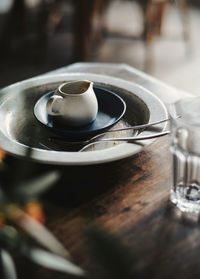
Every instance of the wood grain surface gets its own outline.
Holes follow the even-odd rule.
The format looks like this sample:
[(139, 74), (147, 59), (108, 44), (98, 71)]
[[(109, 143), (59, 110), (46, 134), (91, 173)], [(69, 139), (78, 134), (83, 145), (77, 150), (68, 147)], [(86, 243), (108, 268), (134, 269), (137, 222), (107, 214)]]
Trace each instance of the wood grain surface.
[[(87, 278), (110, 278), (103, 266), (99, 265), (89, 248), (86, 231), (92, 226), (98, 227), (123, 244), (127, 251), (127, 256), (130, 252), (133, 259), (132, 270), (133, 278), (195, 278), (200, 275), (199, 254), (199, 227), (197, 219), (179, 213), (169, 201), (169, 193), (172, 182), (170, 153), (169, 152), (169, 136), (156, 141), (142, 152), (131, 158), (112, 163), (93, 166), (77, 167), (63, 167), (63, 177), (55, 187), (43, 197), (47, 219), (47, 226), (69, 251), (75, 263), (86, 269), (89, 273)], [(37, 267), (39, 278), (72, 278), (60, 273), (47, 270)], [(24, 267), (20, 273), (23, 279)], [(31, 263), (29, 270), (34, 267)], [(29, 279), (32, 276), (29, 271)]]

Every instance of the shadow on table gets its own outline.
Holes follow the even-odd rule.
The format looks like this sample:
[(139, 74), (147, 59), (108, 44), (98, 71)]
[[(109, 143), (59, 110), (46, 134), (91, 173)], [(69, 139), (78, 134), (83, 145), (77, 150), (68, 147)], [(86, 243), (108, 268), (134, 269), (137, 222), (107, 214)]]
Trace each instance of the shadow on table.
[[(61, 178), (57, 184), (44, 195), (45, 199), (48, 199), (60, 204), (67, 206), (77, 206), (81, 204), (92, 200), (103, 194), (114, 191), (114, 189), (126, 183), (131, 178), (133, 169), (130, 172), (130, 159), (126, 159), (121, 161), (104, 164), (87, 166), (61, 167), (58, 169), (62, 172)], [(135, 171), (139, 171), (137, 166), (135, 166)]]

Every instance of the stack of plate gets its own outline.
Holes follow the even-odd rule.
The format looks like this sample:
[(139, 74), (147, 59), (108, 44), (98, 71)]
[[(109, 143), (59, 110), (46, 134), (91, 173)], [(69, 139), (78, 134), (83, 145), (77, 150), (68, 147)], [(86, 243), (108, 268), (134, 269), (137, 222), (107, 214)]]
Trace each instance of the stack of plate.
[[(56, 142), (52, 143), (49, 139), (53, 138), (57, 135), (71, 140), (84, 139), (116, 126), (120, 127), (137, 125), (155, 121), (167, 118), (167, 111), (165, 105), (152, 93), (136, 84), (119, 79), (107, 76), (90, 74), (74, 73), (76, 74), (61, 74), (29, 79), (12, 85), (0, 90), (0, 146), (12, 155), (24, 157), (29, 153), (31, 158), (41, 163), (71, 165), (77, 165), (94, 164), (108, 162), (128, 157), (141, 151), (147, 145), (153, 142), (156, 139), (147, 140), (136, 143), (123, 143), (117, 144), (109, 143), (103, 143), (95, 145), (92, 149), (85, 152), (81, 152), (73, 151), (62, 143)], [(47, 101), (59, 84), (67, 81), (82, 80), (86, 79), (93, 81), (95, 86), (95, 93), (97, 97), (99, 106), (99, 111), (96, 119), (94, 123), (79, 129), (66, 129), (55, 127), (51, 118), (47, 116), (45, 107)], [(167, 124), (163, 123), (156, 126), (158, 132), (163, 130)], [(117, 137), (122, 136), (121, 132), (113, 132), (108, 137)], [(123, 136), (130, 136), (134, 134), (134, 131), (123, 132)], [(141, 135), (153, 134), (153, 131), (141, 131)], [(30, 153), (30, 147), (32, 148)]]

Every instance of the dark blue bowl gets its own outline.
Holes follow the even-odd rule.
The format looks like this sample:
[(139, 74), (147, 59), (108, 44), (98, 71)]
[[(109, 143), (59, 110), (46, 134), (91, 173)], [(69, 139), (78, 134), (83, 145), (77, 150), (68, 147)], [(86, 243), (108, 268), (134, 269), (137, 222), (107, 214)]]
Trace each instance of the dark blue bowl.
[(77, 140), (86, 139), (96, 135), (103, 132), (107, 130), (117, 123), (123, 116), (126, 110), (126, 105), (123, 99), (116, 94), (108, 90), (101, 87), (94, 86), (94, 91), (96, 95), (98, 103), (98, 111), (96, 119), (90, 124), (86, 126), (75, 128), (59, 126), (56, 122), (56, 116), (51, 116), (47, 114), (46, 109), (46, 104), (48, 100), (54, 93), (54, 90), (44, 95), (39, 99), (35, 105), (34, 110), (34, 114), (38, 121), (53, 132), (57, 134), (70, 140)]

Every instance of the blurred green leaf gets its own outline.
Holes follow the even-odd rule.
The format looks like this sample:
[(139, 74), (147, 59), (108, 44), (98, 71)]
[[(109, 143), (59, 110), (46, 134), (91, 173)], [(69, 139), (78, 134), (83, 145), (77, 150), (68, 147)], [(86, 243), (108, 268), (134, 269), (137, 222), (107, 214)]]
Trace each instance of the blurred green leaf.
[[(87, 273), (84, 270), (73, 263), (68, 259), (59, 255), (54, 254), (50, 252), (34, 246), (32, 245), (32, 241), (25, 236), (19, 233), (14, 227), (10, 226), (4, 226), (0, 231), (0, 244), (10, 250), (15, 251), (23, 256), (40, 265), (46, 268), (52, 269), (58, 271), (67, 273), (72, 274), (76, 276), (83, 276)], [(6, 275), (5, 279), (16, 279), (15, 275), (15, 271), (14, 264), (11, 257), (7, 251), (2, 249), (0, 252), (0, 258), (3, 265), (5, 275)]]
[(86, 272), (82, 269), (70, 261), (65, 258), (59, 256), (43, 250), (34, 248), (29, 251), (29, 256), (31, 260), (38, 264), (48, 268), (50, 269), (54, 269), (58, 271), (64, 272), (72, 274), (76, 276), (85, 276)]
[(60, 175), (59, 171), (53, 171), (46, 173), (34, 178), (22, 182), (15, 186), (17, 187), (13, 190), (15, 195), (16, 195), (23, 198), (25, 200), (31, 199), (38, 196), (40, 194), (41, 194), (46, 191), (59, 179)]
[(0, 258), (2, 273), (4, 279), (17, 279), (17, 275), (15, 267), (15, 265), (11, 256), (6, 250), (2, 249), (0, 251)]
[(41, 245), (45, 247), (54, 253), (58, 254), (64, 257), (69, 257), (69, 253), (68, 252), (65, 248), (46, 227), (34, 219), (32, 218), (22, 210), (15, 204), (8, 203), (1, 207), (1, 209), (6, 218), (15, 225), (19, 228), (23, 230), (28, 236), (35, 240)]

